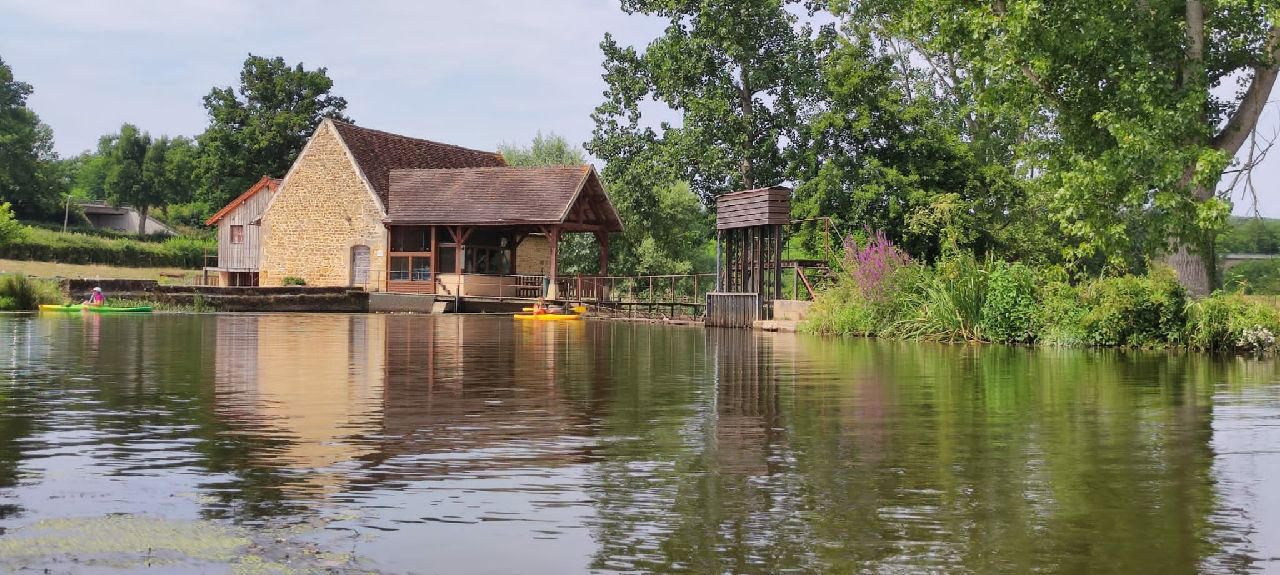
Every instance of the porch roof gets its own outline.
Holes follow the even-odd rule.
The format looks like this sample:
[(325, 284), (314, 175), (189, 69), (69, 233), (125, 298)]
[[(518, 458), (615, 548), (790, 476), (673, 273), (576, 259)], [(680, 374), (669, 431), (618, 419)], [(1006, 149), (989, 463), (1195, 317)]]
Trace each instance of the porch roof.
[(561, 226), (564, 231), (590, 231), (613, 232), (622, 231), (623, 225), (592, 166), (507, 167), (486, 167), (453, 169), (391, 170), (387, 225)]

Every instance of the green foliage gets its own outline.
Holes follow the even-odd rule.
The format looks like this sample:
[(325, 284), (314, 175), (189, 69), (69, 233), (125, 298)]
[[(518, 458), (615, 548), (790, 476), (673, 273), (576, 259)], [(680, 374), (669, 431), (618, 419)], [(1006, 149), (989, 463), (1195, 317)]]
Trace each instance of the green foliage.
[(986, 298), (981, 311), (981, 331), (986, 338), (993, 342), (1012, 343), (1030, 342), (1035, 336), (1036, 332), (1035, 318), (1038, 306), (1036, 300), (1037, 283), (1034, 271), (1024, 264), (998, 261), (988, 266)]
[(1280, 254), (1280, 221), (1262, 218), (1244, 218), (1234, 217), (1229, 220), (1227, 227), (1217, 240), (1217, 247), (1221, 253)]
[(282, 280), (282, 285), (287, 286), (303, 286), (307, 285), (305, 279), (295, 276), (285, 276)]
[(54, 281), (31, 278), (18, 274), (7, 274), (0, 277), (0, 310), (34, 311), (38, 309), (39, 305), (61, 303), (62, 297), (58, 286)]
[(217, 210), (207, 203), (199, 201), (194, 201), (183, 203), (166, 206), (159, 219), (172, 226), (181, 226), (198, 229), (206, 229), (205, 222)]
[(1187, 305), (1188, 325), (1188, 346), (1204, 350), (1229, 351), (1239, 350), (1263, 352), (1271, 350), (1275, 344), (1275, 334), (1280, 334), (1280, 311), (1269, 305), (1248, 300), (1243, 295), (1218, 292), (1211, 296)]
[(281, 57), (267, 58), (250, 54), (243, 63), (238, 87), (213, 88), (204, 98), (204, 106), (211, 119), (206, 131), (198, 137), (200, 156), (198, 162), (202, 185), (199, 200), (221, 207), (243, 192), (264, 175), (283, 177), (312, 133), (326, 117), (349, 122), (343, 113), (347, 106), (346, 99), (330, 94), (333, 84), (325, 68), (306, 70), (301, 63), (291, 67)]
[(29, 226), (25, 231), (25, 237), (18, 241), (0, 245), (0, 258), (37, 261), (53, 261), (76, 264), (100, 264), (131, 267), (180, 267), (190, 269), (198, 269), (203, 266), (205, 253), (216, 253), (216, 243), (210, 240), (181, 237), (170, 237), (161, 242), (145, 242), (130, 238), (112, 238), (75, 233), (65, 233)]
[(1088, 345), (1089, 336), (1083, 326), (1083, 319), (1090, 309), (1081, 301), (1079, 288), (1068, 283), (1062, 277), (1042, 284), (1038, 294), (1038, 312), (1035, 316), (1035, 326), (1038, 331), (1035, 339), (1042, 344), (1060, 346), (1073, 346)]
[(971, 256), (965, 255), (941, 261), (931, 273), (908, 276), (920, 279), (915, 285), (901, 284), (897, 287), (906, 297), (898, 307), (897, 319), (887, 327), (886, 332), (892, 336), (907, 339), (927, 339), (943, 341), (983, 341), (982, 327), (983, 311), (987, 293), (987, 269)]
[[(608, 33), (601, 44), (605, 59), (606, 100), (593, 112), (596, 128), (587, 149), (607, 163), (606, 179), (631, 193), (642, 193), (673, 181), (685, 181), (706, 202), (726, 191), (778, 184), (787, 178), (789, 156), (803, 140), (801, 116), (816, 86), (817, 64), (812, 29), (797, 25), (797, 17), (787, 9), (803, 4), (797, 0), (715, 0), (682, 4), (665, 0), (625, 0), (621, 6), (626, 13), (660, 17), (671, 22), (661, 35), (641, 50), (622, 46)], [(641, 104), (651, 99), (680, 112), (679, 126), (663, 123), (658, 131), (641, 124)]]
[(1081, 302), (1088, 310), (1081, 319), (1081, 326), (1088, 344), (1103, 346), (1147, 347), (1164, 343), (1176, 343), (1180, 341), (1186, 324), (1186, 292), (1171, 271), (1166, 269), (1156, 269), (1144, 276), (1124, 276), (1099, 278), (1086, 284), (1078, 291)]
[(16, 219), (9, 202), (4, 202), (0, 204), (0, 245), (2, 245), (21, 240), (24, 236), (24, 226), (19, 222)]
[(528, 146), (506, 143), (499, 145), (498, 150), (508, 165), (513, 166), (547, 166), (578, 165), (587, 164), (587, 159), (585, 152), (577, 146), (573, 145), (564, 137), (554, 133), (545, 136), (539, 131)]
[(65, 183), (53, 149), (53, 133), (25, 103), (32, 90), (30, 85), (16, 80), (10, 67), (0, 58), (0, 200), (10, 203), (13, 211), (21, 218), (47, 218), (56, 212)]
[(1241, 262), (1224, 271), (1224, 289), (1247, 294), (1258, 294), (1275, 295), (1280, 294), (1280, 258), (1272, 259)]

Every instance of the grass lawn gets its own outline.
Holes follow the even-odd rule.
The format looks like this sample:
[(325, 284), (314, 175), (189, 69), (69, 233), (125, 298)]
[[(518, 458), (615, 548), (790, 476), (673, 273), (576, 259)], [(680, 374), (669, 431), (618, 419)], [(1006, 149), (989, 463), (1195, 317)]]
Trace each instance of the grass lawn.
[(17, 273), (44, 278), (64, 277), (69, 278), (108, 279), (146, 279), (157, 280), (163, 283), (187, 283), (189, 279), (202, 273), (198, 270), (189, 270), (177, 268), (150, 268), (118, 267), (103, 265), (95, 265), (67, 264), (52, 262), (24, 261), (0, 259), (0, 273)]

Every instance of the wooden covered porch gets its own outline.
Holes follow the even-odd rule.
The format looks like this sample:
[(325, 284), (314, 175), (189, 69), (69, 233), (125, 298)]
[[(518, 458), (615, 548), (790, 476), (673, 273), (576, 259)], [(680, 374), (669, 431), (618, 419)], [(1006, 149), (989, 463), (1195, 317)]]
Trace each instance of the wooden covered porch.
[[(506, 167), (447, 170), (392, 170), (387, 225), (387, 290), (391, 292), (491, 298), (559, 299), (560, 240), (568, 233), (592, 233), (599, 247), (599, 269), (602, 276), (608, 272), (609, 234), (623, 227), (593, 168), (587, 166), (525, 168)], [(526, 259), (545, 258), (546, 262), (522, 262)], [(540, 248), (520, 249), (534, 243)]]

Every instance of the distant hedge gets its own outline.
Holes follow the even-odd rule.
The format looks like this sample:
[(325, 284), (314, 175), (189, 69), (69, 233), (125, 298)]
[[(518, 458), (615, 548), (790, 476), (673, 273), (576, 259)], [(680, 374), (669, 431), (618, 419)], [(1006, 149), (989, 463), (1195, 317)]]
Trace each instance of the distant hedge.
[(173, 267), (195, 269), (203, 267), (205, 253), (216, 254), (216, 242), (212, 240), (177, 237), (173, 237), (160, 242), (147, 242), (123, 238), (111, 238), (74, 233), (65, 233), (39, 228), (27, 227), (20, 238), (0, 244), (0, 258), (36, 261), (49, 261), (77, 264), (97, 264), (127, 267)]

